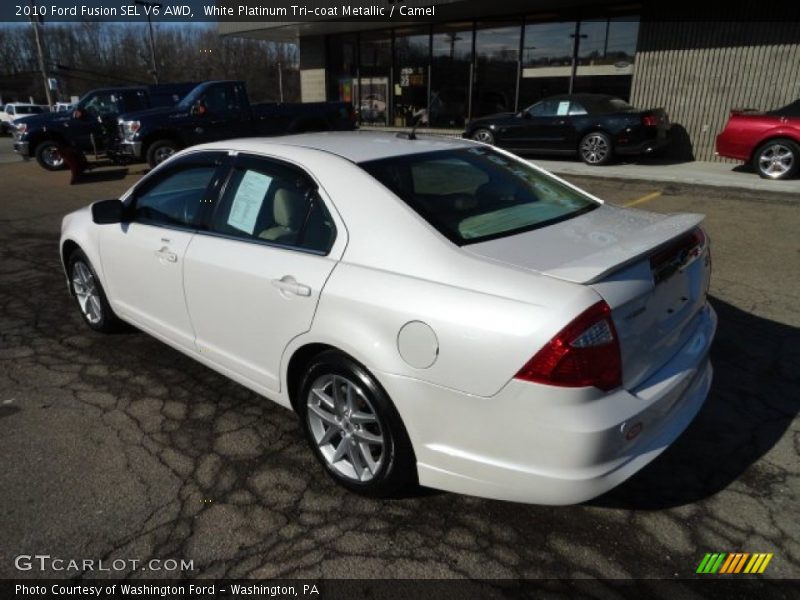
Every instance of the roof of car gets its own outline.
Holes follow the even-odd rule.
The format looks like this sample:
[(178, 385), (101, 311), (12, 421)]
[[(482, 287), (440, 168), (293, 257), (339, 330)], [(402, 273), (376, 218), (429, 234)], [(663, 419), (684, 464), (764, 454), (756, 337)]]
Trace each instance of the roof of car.
[(426, 135), (418, 133), (416, 139), (410, 140), (390, 132), (344, 131), (342, 132), (326, 132), (299, 134), (276, 137), (234, 139), (203, 145), (201, 149), (220, 149), (242, 151), (263, 152), (268, 146), (283, 145), (313, 149), (334, 154), (356, 163), (383, 158), (443, 150), (472, 147), (476, 143), (458, 138)]

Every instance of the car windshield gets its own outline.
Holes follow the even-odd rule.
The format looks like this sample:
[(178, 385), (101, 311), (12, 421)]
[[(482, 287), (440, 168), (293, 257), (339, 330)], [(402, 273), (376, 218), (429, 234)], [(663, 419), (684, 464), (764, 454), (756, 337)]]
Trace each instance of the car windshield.
[(599, 204), (587, 196), (537, 170), (524, 161), (508, 157), (490, 148), (476, 147), (393, 157), (361, 163), (361, 167), (397, 195), (434, 227), (456, 244), (464, 245), (507, 236), (560, 222), (596, 208)]
[(16, 114), (39, 114), (43, 112), (42, 108), (38, 106), (16, 106)]

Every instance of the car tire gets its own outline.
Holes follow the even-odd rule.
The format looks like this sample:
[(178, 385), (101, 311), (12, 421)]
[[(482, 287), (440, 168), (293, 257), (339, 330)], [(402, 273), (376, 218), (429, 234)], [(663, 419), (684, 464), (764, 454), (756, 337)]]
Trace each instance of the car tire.
[(759, 146), (753, 154), (752, 165), (761, 178), (777, 180), (792, 178), (800, 168), (800, 146), (794, 141), (783, 138), (777, 138), (766, 142)]
[(599, 131), (587, 133), (581, 140), (578, 147), (578, 153), (583, 162), (592, 166), (599, 166), (609, 164), (613, 159), (614, 154), (613, 147), (610, 137), (604, 133)]
[(477, 141), (491, 145), (495, 145), (495, 138), (493, 133), (489, 129), (485, 128), (480, 128), (472, 132), (471, 136), (470, 136), (472, 140)]
[(408, 435), (397, 411), (386, 393), (367, 369), (351, 358), (337, 351), (326, 351), (315, 357), (311, 362), (297, 389), (296, 406), (312, 451), (334, 481), (351, 491), (368, 497), (395, 497), (407, 492), (417, 485), (416, 461)]
[(171, 140), (159, 140), (150, 145), (147, 151), (146, 159), (148, 164), (151, 168), (155, 168), (159, 164), (171, 156), (178, 151), (178, 145)]
[(68, 271), (70, 291), (76, 300), (82, 317), (85, 323), (92, 329), (99, 332), (108, 333), (119, 331), (124, 323), (115, 314), (109, 304), (103, 288), (90, 262), (82, 250), (74, 250), (68, 259)]
[(36, 147), (35, 156), (38, 163), (42, 168), (51, 171), (58, 171), (68, 168), (60, 152), (58, 144), (51, 140), (41, 141)]

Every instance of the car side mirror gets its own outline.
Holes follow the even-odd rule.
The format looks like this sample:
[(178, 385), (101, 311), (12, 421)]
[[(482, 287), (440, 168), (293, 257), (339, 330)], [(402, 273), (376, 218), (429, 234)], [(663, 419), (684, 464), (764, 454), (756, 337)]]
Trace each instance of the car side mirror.
[(91, 205), (92, 219), (95, 224), (110, 224), (121, 223), (125, 221), (125, 206), (119, 199), (111, 199), (96, 202)]
[(85, 114), (82, 110), (78, 109), (77, 109), (73, 111), (73, 118), (77, 120), (80, 120), (84, 118)]
[(198, 102), (191, 106), (190, 114), (194, 116), (203, 116), (206, 111), (206, 107), (202, 102)]

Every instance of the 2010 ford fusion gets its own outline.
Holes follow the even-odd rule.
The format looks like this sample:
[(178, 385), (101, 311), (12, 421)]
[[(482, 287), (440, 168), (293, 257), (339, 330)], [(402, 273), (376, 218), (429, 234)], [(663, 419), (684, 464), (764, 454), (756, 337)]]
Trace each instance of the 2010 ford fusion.
[(64, 217), (60, 248), (69, 286), (88, 326), (99, 331), (111, 331), (124, 320), (249, 388), (298, 412), (314, 454), (338, 484), (373, 497), (394, 495), (415, 484), (489, 498), (550, 504), (577, 503), (599, 495), (625, 480), (662, 452), (689, 424), (706, 398), (713, 374), (708, 355), (717, 320), (707, 301), (710, 272), (710, 245), (697, 214), (664, 215), (612, 206), (504, 151), (471, 141), (355, 132), (227, 141), (191, 148), (163, 163), (117, 200), (102, 201)]

